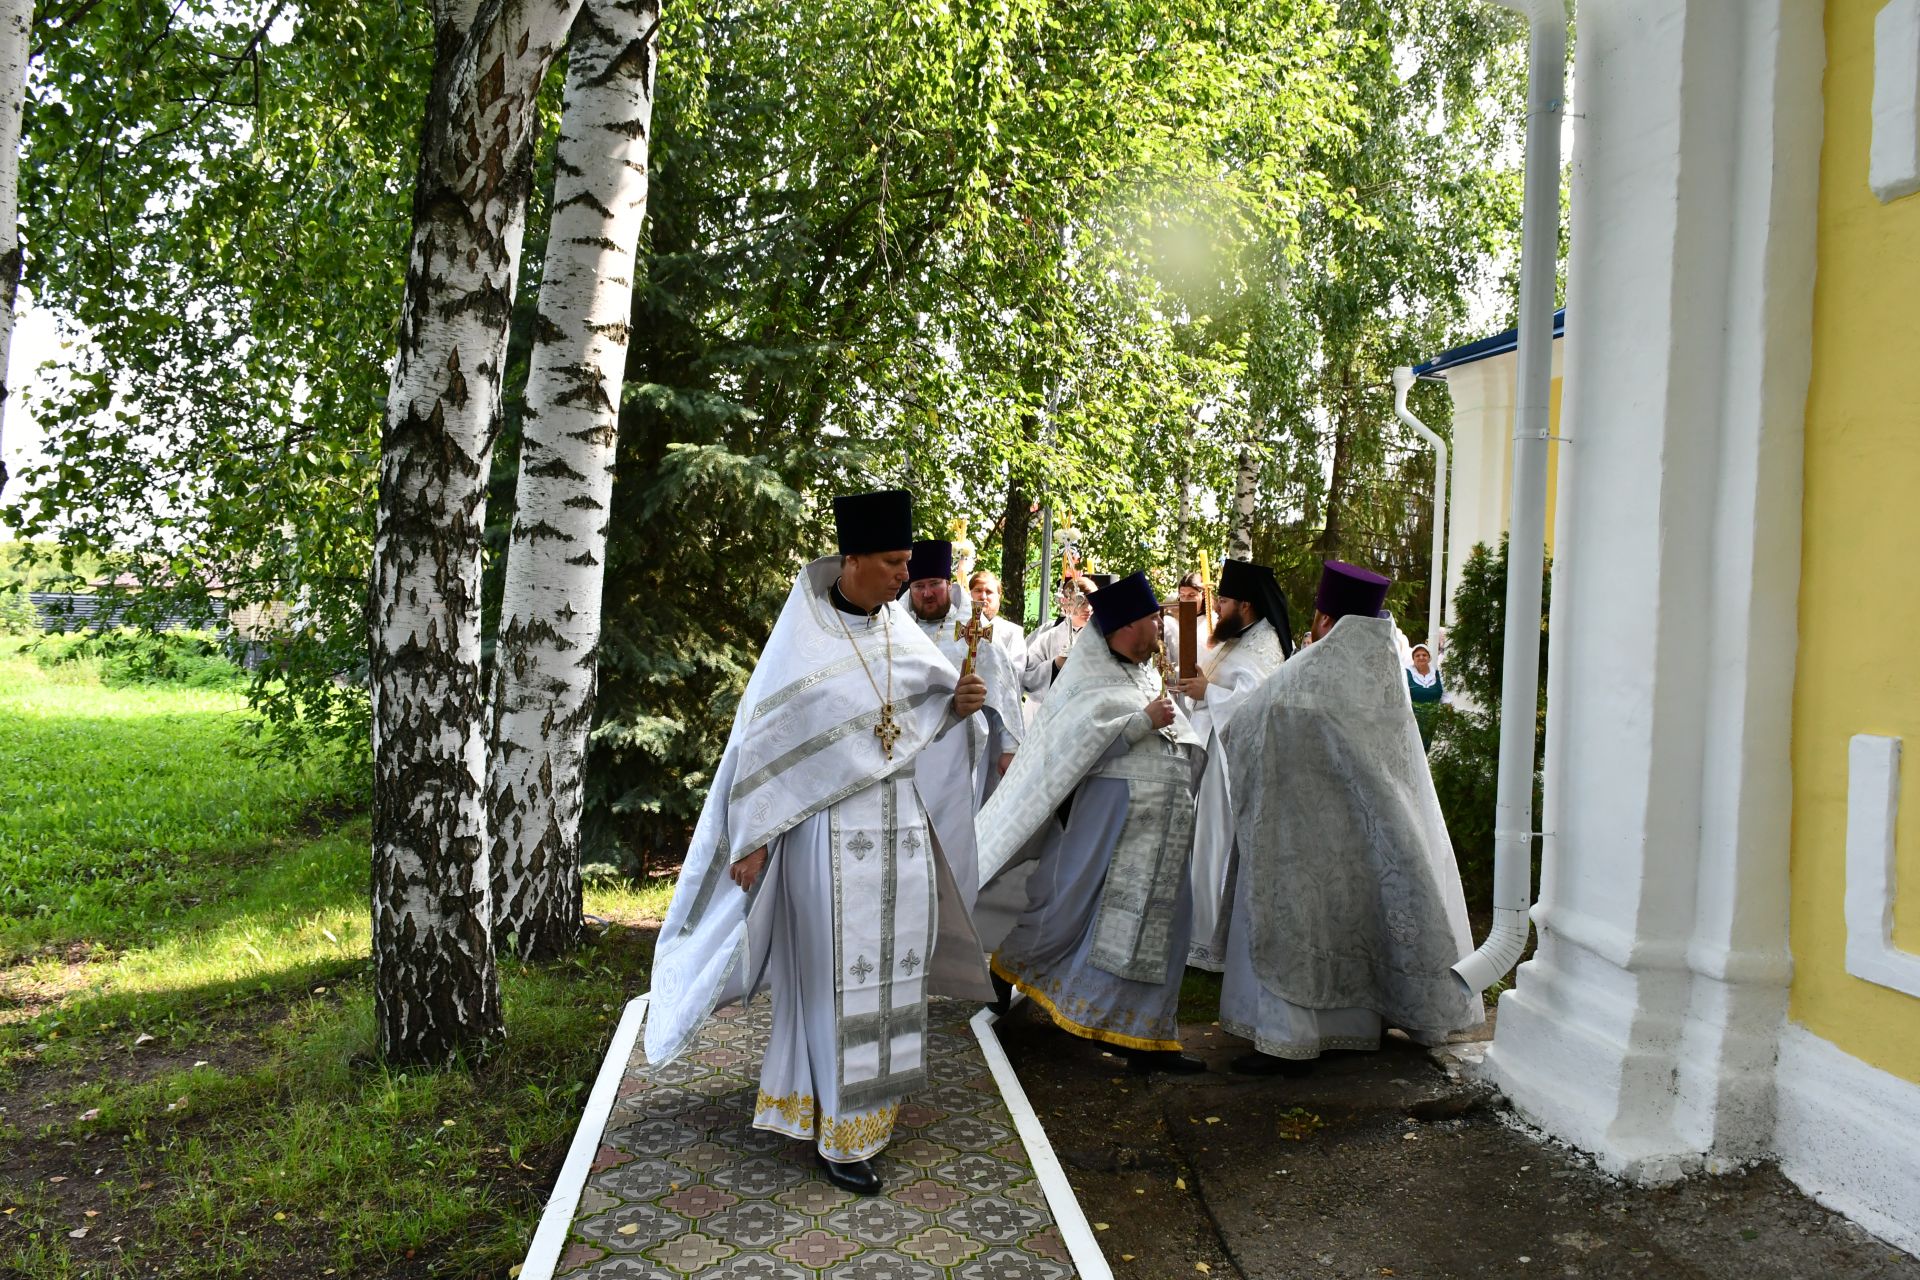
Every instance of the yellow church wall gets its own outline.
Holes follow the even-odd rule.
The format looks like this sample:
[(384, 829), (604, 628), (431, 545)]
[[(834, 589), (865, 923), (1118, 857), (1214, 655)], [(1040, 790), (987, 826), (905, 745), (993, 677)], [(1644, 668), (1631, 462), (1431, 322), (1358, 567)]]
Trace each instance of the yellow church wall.
[(1831, 0), (1826, 9), (1825, 139), (1821, 162), (1813, 364), (1806, 419), (1799, 647), (1794, 697), (1791, 940), (1794, 963), (1790, 1017), (1842, 1050), (1903, 1079), (1920, 1082), (1920, 999), (1850, 976), (1845, 969), (1845, 852), (1848, 743), (1853, 735), (1867, 733), (1904, 738), (1896, 863), (1895, 942), (1920, 952), (1920, 686), (1911, 652), (1920, 634), (1920, 597), (1912, 567), (1920, 548), (1920, 396), (1912, 382), (1912, 304), (1920, 292), (1920, 196), (1881, 205), (1868, 188), (1874, 21), (1881, 0)]
[[(1561, 411), (1563, 376), (1551, 378), (1549, 411), (1551, 437), (1548, 447), (1546, 525), (1546, 547), (1550, 558), (1554, 550), (1555, 509), (1561, 430)], [(1511, 476), (1512, 468), (1514, 415), (1510, 409), (1503, 424), (1503, 458), (1500, 492), (1501, 496), (1500, 531), (1511, 528)], [(1509, 356), (1502, 359), (1517, 372), (1517, 356)], [(1498, 531), (1488, 541), (1490, 546), (1497, 545)]]

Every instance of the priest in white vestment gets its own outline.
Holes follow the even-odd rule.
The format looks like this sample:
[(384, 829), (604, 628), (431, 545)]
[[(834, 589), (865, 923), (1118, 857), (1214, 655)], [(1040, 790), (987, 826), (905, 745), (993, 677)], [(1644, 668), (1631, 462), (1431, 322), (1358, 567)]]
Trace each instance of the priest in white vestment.
[(1229, 559), (1222, 564), (1211, 631), (1200, 643), (1196, 674), (1180, 682), (1182, 705), (1207, 750), (1196, 802), (1196, 822), (1191, 874), (1193, 889), (1193, 924), (1187, 962), (1194, 967), (1223, 972), (1235, 845), (1228, 762), (1232, 748), (1227, 735), (1234, 713), (1245, 697), (1276, 671), (1292, 651), (1291, 624), (1283, 594), (1270, 567)]
[(970, 597), (981, 604), (984, 614), (992, 626), (992, 642), (1003, 650), (1015, 672), (1024, 675), (1026, 646), (1027, 642), (1024, 627), (1000, 615), (1003, 601), (1001, 580), (990, 570), (980, 569), (974, 571), (967, 580)]
[(1159, 643), (1159, 606), (1144, 574), (1136, 574), (1092, 594), (1093, 628), (1074, 646), (1022, 750), (977, 823), (983, 886), (1015, 868), (1026, 871), (1025, 905), (993, 957), (998, 981), (1025, 991), (1065, 1031), (1126, 1050), (1135, 1070), (1203, 1071), (1203, 1064), (1182, 1052), (1176, 1019), (1191, 917), (1188, 860), (1192, 839), (1194, 754), (1201, 745), (1150, 662)]
[(1003, 650), (992, 643), (983, 609), (979, 627), (981, 634), (971, 645), (968, 629), (974, 625), (972, 601), (961, 603), (952, 589), (953, 544), (943, 540), (915, 541), (910, 561), (907, 601), (918, 626), (957, 670), (964, 669), (971, 646), (974, 671), (986, 686), (986, 705), (967, 722), (975, 747), (975, 807), (984, 802), (1012, 762), (1026, 728), (1021, 699), (1021, 680)]
[(1439, 1043), (1451, 1032), (1481, 1025), (1482, 1002), (1451, 970), (1472, 948), (1460, 876), (1417, 731), (1390, 619), (1378, 615), (1391, 582), (1362, 568), (1328, 561), (1318, 590), (1311, 643), (1241, 702), (1229, 733), (1229, 768), (1238, 851), (1220, 1025), (1255, 1045), (1232, 1069), (1253, 1074), (1294, 1074), (1325, 1050), (1378, 1048), (1384, 1027), (1399, 1027), (1420, 1043)]
[(753, 1126), (812, 1141), (832, 1182), (867, 1195), (881, 1186), (870, 1161), (890, 1140), (902, 1096), (924, 1084), (928, 994), (994, 997), (959, 884), (977, 882), (972, 826), (940, 816), (972, 813), (968, 733), (955, 730), (984, 705), (984, 683), (958, 673), (894, 600), (906, 578), (912, 523), (909, 494), (892, 491), (835, 499), (841, 553), (803, 568), (742, 696), (659, 938), (645, 1037), (646, 1059), (657, 1068), (683, 1054), (716, 1005), (771, 986), (774, 1016), (753, 1117)]

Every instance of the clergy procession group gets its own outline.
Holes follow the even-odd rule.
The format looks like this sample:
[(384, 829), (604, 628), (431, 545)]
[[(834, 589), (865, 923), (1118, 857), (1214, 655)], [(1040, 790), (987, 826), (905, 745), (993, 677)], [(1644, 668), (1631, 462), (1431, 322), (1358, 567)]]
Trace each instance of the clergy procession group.
[(1324, 1051), (1378, 1048), (1385, 1027), (1430, 1044), (1482, 1022), (1482, 1004), (1450, 970), (1471, 949), (1462, 888), (1416, 726), (1395, 625), (1382, 611), (1390, 581), (1355, 565), (1327, 563), (1300, 652), (1273, 572), (1240, 560), (1225, 563), (1210, 627), (1184, 656), (1145, 574), (1063, 583), (1059, 618), (1030, 637), (997, 616), (998, 582), (975, 574), (963, 604), (948, 542), (916, 541), (910, 494), (896, 490), (835, 499), (838, 550), (801, 570), (742, 697), (660, 937), (645, 1035), (647, 1062), (661, 1068), (685, 1052), (716, 1007), (770, 989), (773, 1019), (751, 1124), (811, 1143), (833, 1183), (869, 1195), (883, 1185), (872, 1161), (888, 1144), (902, 1100), (926, 1082), (928, 998), (937, 994), (1007, 1007), (1017, 987), (1067, 1032), (1113, 1047), (1138, 1071), (1202, 1072), (1180, 1044), (1176, 1008), (1188, 964), (1224, 972), (1220, 1026), (1253, 1044), (1234, 1071), (1292, 1075)]

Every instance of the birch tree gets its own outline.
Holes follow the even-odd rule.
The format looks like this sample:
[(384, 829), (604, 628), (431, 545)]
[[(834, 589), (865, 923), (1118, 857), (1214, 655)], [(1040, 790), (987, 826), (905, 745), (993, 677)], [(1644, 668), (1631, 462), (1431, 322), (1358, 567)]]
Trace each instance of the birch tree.
[(583, 801), (582, 773), (595, 694), (607, 532), (638, 239), (645, 213), (659, 0), (586, 0), (572, 33), (547, 248), (526, 394), (516, 506), (509, 542), (495, 660), (494, 715), (488, 777), (496, 937), (529, 958), (557, 955), (573, 946), (581, 925), (580, 824)]
[(368, 623), (374, 751), (372, 901), (376, 1012), (380, 1051), (390, 1061), (443, 1061), (500, 1036), (502, 1022), (491, 930), (491, 883), (485, 801), (486, 725), (481, 656), (481, 557), (485, 492), (492, 445), (501, 425), (503, 367), (530, 186), (538, 87), (573, 18), (579, 0), (437, 0), (435, 62), (422, 133), (398, 345), (385, 412)]
[[(4, 440), (5, 411), (11, 388), (8, 371), (18, 286), (21, 272), (21, 254), (17, 235), (18, 167), (25, 75), (32, 16), (32, 0), (0, 0), (0, 441)], [(4, 453), (0, 453), (0, 492), (7, 483)]]

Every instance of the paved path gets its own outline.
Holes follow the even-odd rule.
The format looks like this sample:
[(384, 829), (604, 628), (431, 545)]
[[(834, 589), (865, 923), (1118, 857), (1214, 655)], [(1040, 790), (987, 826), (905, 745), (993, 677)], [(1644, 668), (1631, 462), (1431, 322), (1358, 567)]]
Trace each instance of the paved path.
[(817, 1172), (811, 1145), (750, 1128), (750, 1115), (771, 1009), (764, 997), (745, 1009), (730, 1006), (711, 1019), (692, 1052), (657, 1075), (644, 1074), (644, 1053), (637, 1045), (620, 1084), (555, 1273), (571, 1280), (637, 1280), (676, 1276), (704, 1280), (1065, 1280), (1076, 1275), (1030, 1161), (968, 1021), (978, 1005), (935, 1000), (929, 1010), (929, 1087), (903, 1104), (891, 1147), (875, 1163), (886, 1184), (881, 1195), (865, 1199), (831, 1186)]

